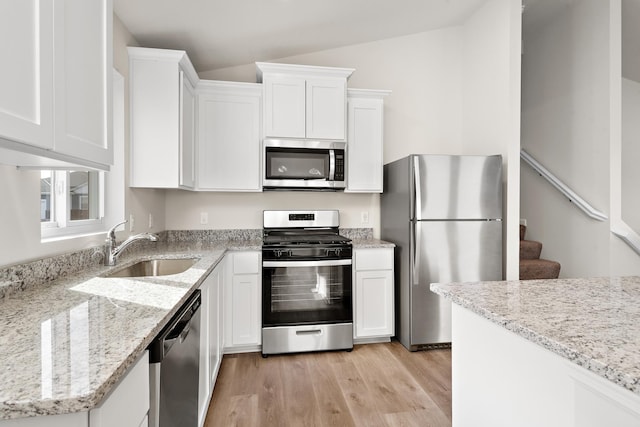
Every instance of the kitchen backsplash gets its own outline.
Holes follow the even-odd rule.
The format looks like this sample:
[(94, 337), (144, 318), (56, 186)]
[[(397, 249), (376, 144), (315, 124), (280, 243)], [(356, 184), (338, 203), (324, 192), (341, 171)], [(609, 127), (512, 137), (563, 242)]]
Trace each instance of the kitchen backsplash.
[[(96, 267), (102, 264), (104, 256), (102, 246), (95, 247), (74, 252), (45, 258), (20, 264), (0, 267), (0, 299), (33, 286), (37, 286), (77, 272), (84, 269)], [(260, 240), (262, 236), (262, 229), (227, 229), (225, 230), (171, 230), (158, 233), (159, 240), (169, 242), (196, 241)], [(347, 228), (339, 230), (341, 234), (352, 239), (373, 239), (373, 228)], [(142, 242), (128, 248), (123, 255), (124, 259), (142, 251), (149, 245), (153, 245), (153, 242)]]
[(215, 241), (238, 240), (258, 240), (262, 238), (262, 229), (225, 229), (223, 230), (171, 230), (164, 232), (166, 241), (171, 242), (196, 241)]

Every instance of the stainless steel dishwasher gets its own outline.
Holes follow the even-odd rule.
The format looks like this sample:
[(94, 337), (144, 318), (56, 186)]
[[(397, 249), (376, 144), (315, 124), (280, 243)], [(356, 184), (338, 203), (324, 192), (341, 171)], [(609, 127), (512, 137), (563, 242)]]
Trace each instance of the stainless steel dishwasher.
[(200, 290), (196, 290), (192, 296), (183, 305), (169, 323), (159, 334), (149, 347), (150, 355), (150, 404), (149, 427), (196, 427), (198, 423), (199, 354), (200, 350), (200, 318), (201, 294)]

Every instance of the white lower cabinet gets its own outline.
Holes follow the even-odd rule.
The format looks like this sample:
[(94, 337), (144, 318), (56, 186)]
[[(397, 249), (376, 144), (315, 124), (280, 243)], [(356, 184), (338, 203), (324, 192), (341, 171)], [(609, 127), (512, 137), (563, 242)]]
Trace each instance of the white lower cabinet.
[(229, 254), (227, 279), (224, 285), (224, 349), (226, 353), (256, 351), (260, 349), (261, 341), (261, 266), (260, 251), (248, 251), (246, 252), (234, 252)]
[(89, 423), (90, 427), (138, 427), (143, 424), (143, 420), (147, 417), (150, 403), (149, 388), (149, 361), (148, 352), (145, 352), (140, 360), (135, 364), (112, 392), (100, 405), (89, 412)]
[(387, 340), (394, 335), (394, 291), (393, 248), (364, 248), (354, 250), (354, 323), (354, 338), (368, 340), (379, 338)]
[(201, 427), (204, 423), (217, 376), (222, 359), (222, 308), (221, 304), (222, 284), (225, 278), (225, 258), (213, 270), (200, 287), (202, 300), (201, 313), (200, 358), (200, 368), (198, 410), (198, 423)]
[(588, 370), (529, 340), (457, 304), (452, 304), (452, 340), (455, 344), (452, 348), (452, 401), (453, 425), (461, 427), (472, 426), (567, 427), (598, 427), (602, 426), (633, 427), (640, 426), (640, 396), (633, 392)]

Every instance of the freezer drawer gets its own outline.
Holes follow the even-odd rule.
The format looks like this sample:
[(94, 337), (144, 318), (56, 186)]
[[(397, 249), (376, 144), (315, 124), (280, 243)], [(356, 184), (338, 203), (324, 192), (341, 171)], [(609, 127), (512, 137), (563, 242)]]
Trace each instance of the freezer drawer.
[(451, 341), (451, 308), (449, 302), (429, 289), (431, 283), (461, 282), (502, 279), (502, 221), (419, 221), (414, 223), (410, 256), (411, 341), (412, 346), (425, 344), (446, 343)]

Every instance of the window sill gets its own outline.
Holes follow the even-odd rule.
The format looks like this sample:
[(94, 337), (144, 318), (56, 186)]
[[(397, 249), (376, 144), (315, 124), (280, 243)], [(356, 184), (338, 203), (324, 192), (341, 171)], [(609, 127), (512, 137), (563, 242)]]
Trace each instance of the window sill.
[(41, 239), (41, 243), (47, 243), (77, 239), (97, 236), (100, 235), (106, 236), (106, 230), (100, 230), (81, 232), (74, 232), (77, 230), (65, 230), (68, 232), (65, 233), (61, 231), (54, 234), (56, 235), (42, 236)]

